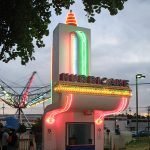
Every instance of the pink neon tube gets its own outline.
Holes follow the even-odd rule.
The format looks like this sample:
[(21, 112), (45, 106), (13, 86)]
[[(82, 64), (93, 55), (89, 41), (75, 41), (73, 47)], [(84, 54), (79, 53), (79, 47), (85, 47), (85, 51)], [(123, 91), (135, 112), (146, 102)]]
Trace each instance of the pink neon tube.
[(66, 96), (66, 101), (65, 106), (59, 109), (54, 110), (53, 112), (52, 110), (49, 114), (49, 116), (46, 120), (46, 122), (50, 123), (48, 124), (53, 124), (55, 121), (55, 116), (58, 114), (62, 113), (66, 111), (70, 108), (72, 101), (72, 94), (70, 94)]
[(95, 122), (97, 125), (102, 123), (102, 121), (104, 118), (106, 116), (119, 113), (124, 110), (127, 106), (128, 102), (128, 99), (126, 97), (122, 97), (121, 102), (120, 102), (118, 107), (114, 110), (110, 111), (98, 111), (98, 110), (94, 112), (99, 114), (99, 116), (95, 121)]

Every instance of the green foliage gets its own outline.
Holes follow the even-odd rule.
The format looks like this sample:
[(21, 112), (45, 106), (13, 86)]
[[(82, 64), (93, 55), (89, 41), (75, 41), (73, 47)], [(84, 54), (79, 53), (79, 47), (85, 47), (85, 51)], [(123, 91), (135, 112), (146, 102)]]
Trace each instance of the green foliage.
[(42, 131), (42, 120), (40, 119), (38, 119), (34, 125), (33, 123), (31, 130), (33, 133), (37, 133), (37, 132), (41, 133)]
[(3, 128), (3, 124), (1, 122), (0, 125), (0, 129)]
[(84, 9), (87, 13), (88, 21), (91, 22), (95, 22), (95, 21), (94, 17), (96, 13), (98, 14), (100, 13), (102, 8), (107, 9), (110, 13), (110, 15), (115, 15), (119, 12), (118, 11), (123, 9), (125, 7), (123, 6), (125, 1), (128, 1), (126, 0), (83, 0), (84, 7), (85, 7)]
[[(63, 8), (68, 9), (75, 3), (75, 0), (51, 0), (53, 1), (47, 0), (0, 0), (0, 49), (1, 47), (0, 54), (0, 60), (6, 63), (13, 59), (16, 59), (17, 57), (21, 58), (21, 64), (24, 65), (30, 60), (34, 60), (35, 59), (33, 55), (34, 51), (34, 46), (33, 42), (34, 40), (38, 48), (45, 46), (43, 42), (43, 36), (48, 36), (49, 32), (48, 30), (48, 26), (51, 22), (50, 20), (51, 14), (51, 10), (54, 9), (57, 15), (61, 15), (62, 11)], [(85, 12), (86, 10), (88, 20), (89, 22), (93, 22), (95, 21), (94, 16), (95, 14), (99, 14), (100, 13), (102, 8), (103, 8), (107, 9), (110, 13), (111, 15), (115, 15), (119, 12), (118, 11), (123, 9), (124, 2), (128, 0), (82, 0), (83, 2)]]
[(33, 41), (34, 39), (38, 47), (42, 47), (45, 45), (44, 44), (42, 39), (45, 34), (47, 36), (49, 33), (48, 29), (48, 25), (50, 22), (50, 5), (51, 5), (48, 0), (0, 0), (0, 44), (1, 48), (0, 59), (1, 60), (7, 63), (9, 60), (17, 58), (15, 57), (19, 57), (21, 58), (21, 62), (24, 66), (29, 60), (33, 60), (34, 59), (33, 54), (34, 50)]

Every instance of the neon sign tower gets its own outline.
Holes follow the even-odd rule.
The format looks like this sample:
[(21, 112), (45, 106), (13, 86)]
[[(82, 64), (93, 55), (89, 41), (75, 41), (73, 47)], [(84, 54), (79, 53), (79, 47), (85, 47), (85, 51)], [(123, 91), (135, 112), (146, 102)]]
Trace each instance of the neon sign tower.
[(55, 149), (64, 150), (71, 150), (75, 148), (84, 150), (88, 149), (93, 150), (102, 150), (104, 141), (103, 136), (103, 121), (105, 116), (112, 114), (118, 113), (124, 110), (128, 105), (129, 99), (131, 95), (131, 91), (128, 85), (128, 81), (119, 79), (109, 79), (105, 77), (95, 77), (90, 75), (91, 48), (90, 29), (85, 28), (77, 26), (77, 22), (74, 14), (71, 10), (67, 15), (66, 24), (58, 24), (53, 33), (52, 65), (52, 82), (51, 86), (52, 92), (51, 99), (52, 97), (52, 103), (46, 107), (43, 122), (43, 136), (44, 150), (51, 150)]

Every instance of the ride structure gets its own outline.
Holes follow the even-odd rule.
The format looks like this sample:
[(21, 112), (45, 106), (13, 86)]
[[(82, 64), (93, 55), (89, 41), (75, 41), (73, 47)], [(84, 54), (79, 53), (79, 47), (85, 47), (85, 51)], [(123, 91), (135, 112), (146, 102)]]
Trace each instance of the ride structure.
[(131, 96), (131, 90), (128, 83), (128, 80), (117, 79), (102, 77), (95, 77), (90, 75), (91, 47), (91, 42), (90, 29), (85, 28), (77, 26), (77, 22), (74, 14), (71, 10), (67, 15), (66, 24), (58, 24), (53, 33), (53, 44), (51, 64), (52, 66), (51, 75), (52, 73), (51, 93), (52, 103), (45, 108), (45, 112), (43, 118), (43, 150), (52, 150), (56, 149), (61, 150), (104, 150), (104, 117), (108, 115), (115, 114), (121, 112), (128, 106), (129, 100)]
[(27, 122), (27, 125), (30, 126), (32, 126), (31, 125), (24, 113), (23, 110), (24, 109), (31, 107), (33, 107), (50, 99), (50, 85), (38, 88), (35, 89), (31, 91), (31, 86), (35, 76), (36, 72), (34, 71), (28, 81), (26, 85), (20, 94), (17, 92), (3, 81), (0, 78), (0, 100), (7, 104), (8, 105), (13, 108), (16, 108), (17, 110), (15, 114), (19, 119), (19, 120), (22, 125), (22, 118), (24, 117)]

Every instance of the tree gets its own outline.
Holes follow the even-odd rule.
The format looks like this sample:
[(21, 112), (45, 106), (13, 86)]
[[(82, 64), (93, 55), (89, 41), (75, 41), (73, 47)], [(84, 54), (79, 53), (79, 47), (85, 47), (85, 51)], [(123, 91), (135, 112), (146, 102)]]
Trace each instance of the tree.
[(24, 124), (20, 124), (19, 128), (17, 132), (22, 133), (26, 132), (26, 126)]
[[(33, 55), (34, 51), (34, 40), (38, 48), (45, 46), (43, 42), (43, 36), (48, 36), (49, 32), (48, 30), (48, 26), (51, 22), (50, 18), (52, 9), (54, 9), (57, 15), (61, 15), (62, 11), (62, 8), (69, 9), (69, 7), (75, 3), (75, 0), (20, 0), (0, 0), (0, 49), (1, 47), (0, 54), (0, 60), (6, 63), (13, 59), (20, 58), (21, 60), (21, 64), (24, 65), (31, 60), (35, 59)], [(84, 7), (84, 11), (86, 11), (88, 20), (90, 22), (95, 22), (94, 15), (100, 13), (102, 8), (107, 9), (111, 15), (117, 15), (118, 11), (123, 9), (125, 0), (82, 0)]]
[(38, 132), (42, 132), (42, 119), (38, 118), (35, 123), (35, 124), (32, 125), (31, 131), (34, 133)]
[(37, 119), (36, 123), (34, 124), (33, 125), (31, 129), (31, 130), (33, 133), (35, 137), (35, 140), (37, 149), (41, 149), (42, 141), (42, 119), (38, 118), (40, 119)]

